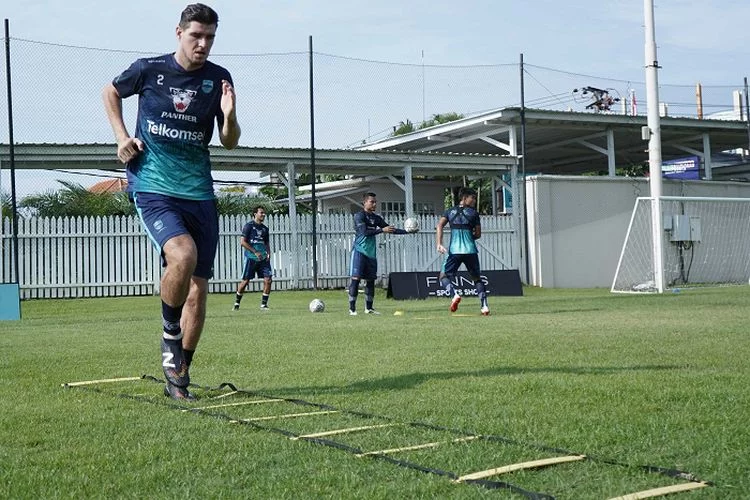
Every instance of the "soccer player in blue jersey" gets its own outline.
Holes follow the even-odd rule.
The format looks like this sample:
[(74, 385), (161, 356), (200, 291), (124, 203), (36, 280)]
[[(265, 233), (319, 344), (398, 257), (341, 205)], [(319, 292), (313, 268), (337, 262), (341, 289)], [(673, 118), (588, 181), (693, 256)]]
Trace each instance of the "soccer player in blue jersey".
[[(208, 281), (213, 275), (213, 264), (218, 241), (218, 220), (208, 147), (216, 124), (220, 142), (227, 149), (236, 148), (241, 132), (236, 115), (236, 98), (231, 76), (227, 70), (207, 60), (216, 36), (219, 15), (209, 7), (200, 3), (188, 5), (183, 11), (176, 30), (177, 48), (174, 53), (139, 59), (103, 89), (104, 106), (116, 139), (118, 159), (127, 165), (128, 190), (147, 234), (161, 255), (164, 268), (161, 285), (163, 335), (161, 341), (162, 366), (166, 379), (165, 394), (180, 401), (194, 399), (189, 390), (189, 368), (205, 322)], [(138, 111), (135, 135), (129, 134), (122, 116), (122, 99), (138, 94)]]
[[(475, 282), (480, 302), (480, 313), (486, 316), (490, 314), (485, 286), (481, 278), (481, 274), (477, 248), (475, 240), (481, 238), (481, 228), (479, 214), (475, 209), (477, 194), (475, 189), (464, 187), (459, 190), (459, 204), (448, 210), (442, 215), (436, 227), (437, 251), (442, 254), (448, 254), (440, 274), (440, 283), (452, 297), (450, 307), (450, 312), (456, 312), (462, 297), (457, 293), (452, 283), (460, 266), (464, 264), (471, 278)], [(446, 224), (450, 225), (451, 232), (449, 248), (447, 249), (442, 245), (444, 228)]]
[(377, 202), (376, 194), (368, 192), (363, 195), (363, 209), (354, 215), (355, 237), (351, 258), (349, 294), (349, 315), (357, 316), (356, 304), (360, 280), (365, 279), (365, 314), (381, 314), (373, 309), (375, 289), (375, 280), (377, 276), (376, 235), (383, 233), (398, 234), (407, 234), (406, 230), (396, 228), (390, 225), (379, 215), (375, 213)]
[(272, 281), (273, 272), (270, 262), (270, 247), (269, 228), (263, 223), (267, 214), (262, 206), (257, 206), (254, 211), (254, 218), (243, 226), (240, 242), (243, 249), (243, 272), (242, 279), (237, 288), (233, 310), (238, 310), (245, 290), (249, 283), (256, 275), (264, 278), (264, 284), (260, 306), (261, 310), (267, 310)]

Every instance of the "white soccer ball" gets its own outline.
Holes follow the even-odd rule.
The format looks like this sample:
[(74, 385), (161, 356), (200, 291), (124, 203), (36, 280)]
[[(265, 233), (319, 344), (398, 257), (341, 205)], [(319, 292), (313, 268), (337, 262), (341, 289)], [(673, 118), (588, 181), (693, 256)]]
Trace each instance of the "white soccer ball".
[(404, 228), (406, 231), (411, 233), (416, 232), (419, 230), (419, 224), (416, 218), (407, 218), (404, 222)]
[(310, 302), (309, 307), (310, 312), (315, 313), (323, 312), (325, 308), (325, 304), (322, 300), (315, 298), (317, 299), (314, 299)]

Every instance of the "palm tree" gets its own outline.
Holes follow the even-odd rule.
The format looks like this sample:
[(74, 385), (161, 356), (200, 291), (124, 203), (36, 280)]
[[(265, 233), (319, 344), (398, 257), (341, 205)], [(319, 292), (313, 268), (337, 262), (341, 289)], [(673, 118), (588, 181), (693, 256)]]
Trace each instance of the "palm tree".
[(403, 135), (419, 130), (437, 125), (446, 123), (464, 118), (464, 115), (454, 112), (448, 112), (450, 113), (435, 114), (428, 120), (422, 122), (416, 127), (409, 119), (399, 122), (399, 125), (393, 127), (392, 137)]
[(57, 180), (65, 187), (57, 191), (48, 191), (42, 194), (28, 196), (22, 199), (19, 205), (24, 208), (30, 209), (35, 215), (42, 217), (108, 216), (117, 215), (135, 215), (134, 206), (130, 203), (127, 193), (123, 192), (110, 193), (112, 192), (93, 193), (82, 186), (73, 182)]
[[(78, 184), (66, 181), (58, 181), (65, 187), (57, 191), (48, 191), (42, 194), (27, 196), (21, 201), (20, 206), (30, 210), (35, 215), (41, 217), (111, 216), (135, 215), (135, 207), (130, 201), (126, 192), (108, 192), (94, 193)], [(228, 190), (222, 190), (217, 197), (217, 207), (220, 215), (228, 215), (251, 214), (256, 206), (262, 206), (270, 213), (276, 211), (278, 207), (271, 199), (263, 196), (249, 196)]]
[(404, 135), (415, 131), (416, 129), (413, 123), (408, 119), (405, 122), (401, 121), (398, 126), (394, 126), (392, 136)]
[(278, 211), (278, 205), (272, 199), (265, 196), (251, 196), (224, 191), (219, 193), (217, 197), (217, 208), (220, 215), (248, 215), (252, 214), (255, 208), (259, 206), (263, 207), (267, 213), (274, 213)]
[(464, 115), (458, 113), (452, 112), (441, 114), (434, 114), (431, 119), (423, 122), (419, 127), (419, 129), (422, 129), (437, 125), (446, 123), (458, 120), (464, 118)]

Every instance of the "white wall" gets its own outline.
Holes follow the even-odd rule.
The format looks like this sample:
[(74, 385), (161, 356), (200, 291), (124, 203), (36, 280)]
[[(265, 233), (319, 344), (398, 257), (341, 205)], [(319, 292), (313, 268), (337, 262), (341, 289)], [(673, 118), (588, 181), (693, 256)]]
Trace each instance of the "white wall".
[[(445, 209), (444, 204), (445, 189), (449, 186), (445, 183), (432, 181), (414, 180), (413, 185), (413, 198), (415, 203), (432, 203), (435, 210), (434, 215), (442, 214)], [(376, 193), (379, 205), (377, 212), (382, 212), (384, 202), (403, 202), (405, 198), (405, 191), (388, 179), (377, 179), (362, 188)], [(364, 191), (351, 194), (349, 198), (356, 201), (356, 205), (344, 197), (338, 197), (319, 201), (319, 210), (323, 213), (335, 212), (344, 213), (354, 213), (362, 209), (361, 200)]]
[[(536, 286), (566, 288), (610, 287), (612, 282), (635, 201), (637, 197), (645, 197), (650, 195), (648, 178), (609, 177), (550, 176), (541, 175), (528, 178), (526, 183), (529, 244), (529, 284)], [(750, 184), (730, 182), (690, 181), (663, 180), (663, 196), (737, 197), (750, 198)]]

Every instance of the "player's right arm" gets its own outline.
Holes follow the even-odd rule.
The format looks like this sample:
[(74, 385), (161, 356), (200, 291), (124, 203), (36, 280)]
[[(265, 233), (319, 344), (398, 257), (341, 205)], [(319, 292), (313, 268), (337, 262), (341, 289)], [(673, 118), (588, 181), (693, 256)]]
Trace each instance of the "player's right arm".
[(122, 163), (127, 163), (138, 155), (143, 149), (143, 143), (137, 138), (130, 137), (124, 122), (122, 110), (122, 99), (117, 90), (112, 83), (108, 83), (104, 88), (102, 92), (102, 96), (106, 113), (114, 133), (117, 146), (117, 155)]
[(446, 248), (442, 245), (444, 228), (448, 221), (447, 217), (443, 216), (439, 220), (436, 229), (436, 235), (437, 251), (442, 254), (447, 252)]
[(376, 221), (377, 226), (381, 229), (382, 232), (392, 234), (406, 234), (406, 231), (397, 228), (387, 223), (381, 216), (377, 216)]

